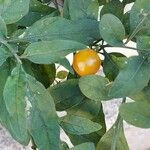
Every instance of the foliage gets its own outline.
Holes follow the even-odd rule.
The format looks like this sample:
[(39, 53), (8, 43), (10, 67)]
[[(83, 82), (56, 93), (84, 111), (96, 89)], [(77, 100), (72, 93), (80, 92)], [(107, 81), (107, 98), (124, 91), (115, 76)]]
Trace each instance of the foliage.
[[(123, 120), (135, 126), (143, 128), (150, 128), (150, 31), (150, 9), (149, 0), (124, 0), (121, 2), (117, 0), (112, 1), (108, 0), (63, 0), (63, 9), (56, 1), (48, 0), (4, 0), (0, 2), (0, 122), (10, 133), (15, 140), (24, 145), (28, 145), (32, 140), (33, 149), (46, 150), (69, 150), (68, 145), (60, 140), (60, 128), (62, 128), (69, 137), (74, 146), (71, 150), (109, 150), (129, 150), (124, 133), (123, 126)], [(66, 56), (67, 55), (89, 47), (105, 57), (101, 65), (105, 75), (89, 75), (81, 77), (76, 74)], [(123, 100), (119, 110), (118, 118), (110, 130), (106, 132), (105, 116), (103, 112), (102, 101), (108, 101), (114, 98), (122, 98)], [(110, 53), (108, 50), (114, 47), (122, 48), (122, 52), (128, 49), (138, 52), (138, 56), (127, 57), (121, 53)], [(130, 11), (124, 13), (124, 9), (126, 5), (133, 2), (134, 4)], [(57, 111), (66, 111), (68, 115), (61, 117), (57, 115)], [(137, 47), (130, 47), (126, 45), (131, 41), (135, 42)], [(134, 102), (130, 103), (126, 103), (126, 97), (130, 97)], [(63, 70), (57, 71), (60, 66), (66, 67), (67, 71)], [(49, 4), (54, 3), (55, 8)], [(101, 11), (98, 10), (101, 5)]]

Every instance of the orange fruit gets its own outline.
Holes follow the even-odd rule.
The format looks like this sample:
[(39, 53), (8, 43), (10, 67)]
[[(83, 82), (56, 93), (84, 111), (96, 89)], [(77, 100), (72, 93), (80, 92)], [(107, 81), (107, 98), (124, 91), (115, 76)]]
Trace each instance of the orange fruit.
[(93, 74), (97, 73), (97, 72), (99, 69), (101, 64), (101, 60), (96, 51), (95, 51), (91, 49), (83, 49), (85, 50), (81, 50), (74, 55), (73, 60), (73, 67), (76, 73), (80, 76), (90, 75)]

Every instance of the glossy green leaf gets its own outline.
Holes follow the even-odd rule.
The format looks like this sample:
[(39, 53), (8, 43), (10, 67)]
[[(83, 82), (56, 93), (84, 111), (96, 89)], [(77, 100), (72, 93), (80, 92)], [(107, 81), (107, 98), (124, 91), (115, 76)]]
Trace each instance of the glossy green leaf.
[(135, 102), (133, 103), (129, 103), (121, 105), (120, 109), (120, 113), (124, 120), (133, 125), (141, 128), (150, 128), (150, 103), (142, 102)]
[(109, 86), (107, 85), (109, 85), (109, 81), (105, 78), (101, 76), (95, 75), (88, 75), (90, 76), (85, 76), (81, 78), (80, 78), (79, 82), (79, 86), (81, 91), (84, 95), (90, 99), (91, 99), (95, 101), (111, 100), (110, 99), (110, 97), (108, 97)]
[(110, 1), (109, 3), (106, 3), (106, 5), (104, 5), (100, 13), (101, 18), (104, 14), (112, 14), (121, 19), (122, 19), (124, 10), (124, 7), (122, 3), (118, 0), (112, 0), (114, 1)]
[(94, 144), (90, 142), (86, 142), (88, 143), (83, 143), (74, 147), (75, 148), (71, 148), (71, 150), (95, 150)]
[(60, 124), (64, 130), (68, 133), (78, 135), (87, 134), (100, 130), (102, 128), (100, 124), (93, 122), (90, 120), (89, 119), (74, 115), (68, 114), (70, 115), (64, 116), (66, 117), (61, 118), (61, 120)]
[(77, 41), (82, 43), (89, 44), (96, 40), (100, 38), (98, 26), (99, 23), (97, 21), (89, 19), (83, 19), (79, 21), (71, 21), (61, 17), (49, 17), (38, 21), (35, 23), (24, 32), (20, 37), (29, 41), (38, 41), (39, 39), (47, 41), (48, 40), (60, 39), (71, 40)]
[(0, 38), (6, 37), (7, 35), (7, 29), (6, 24), (2, 17), (0, 15)]
[(27, 77), (27, 88), (26, 99), (28, 114), (29, 121), (28, 125), (29, 127), (29, 131), (34, 140), (34, 141), (37, 146), (39, 150), (52, 149), (59, 150), (59, 135), (60, 137), (59, 128), (56, 112), (55, 107), (53, 100), (53, 99), (51, 96), (41, 83), (36, 80), (32, 76), (28, 75), (26, 75)]
[(11, 24), (17, 22), (19, 20), (28, 13), (29, 9), (29, 4), (30, 0), (24, 0), (26, 1), (22, 0), (2, 0), (4, 1), (0, 1), (0, 14), (4, 20), (5, 20), (6, 24)]
[(80, 103), (84, 98), (84, 97), (81, 92), (78, 86), (78, 80), (76, 79), (71, 79), (73, 80), (69, 80), (58, 84), (54, 86), (49, 88), (49, 91), (53, 98), (55, 102), (56, 108), (59, 111), (61, 111), (71, 107)]
[(140, 29), (145, 30), (145, 32), (143, 33), (150, 35), (150, 29), (149, 31), (150, 25), (150, 5), (148, 5), (149, 1), (150, 0), (137, 0), (134, 4), (131, 10), (130, 15), (130, 28), (132, 32), (136, 27), (140, 25)]
[[(97, 20), (98, 16), (99, 5), (97, 0), (92, 1), (90, 0), (85, 0), (87, 1), (81, 0), (65, 0), (65, 4), (64, 17), (72, 20), (76, 20), (84, 18), (88, 18), (95, 19)], [(67, 9), (69, 10), (66, 10)]]
[(103, 69), (104, 73), (106, 76), (110, 81), (114, 81), (118, 74), (121, 68), (122, 64), (124, 64), (124, 62), (126, 59), (127, 58), (123, 55), (119, 53), (107, 53), (105, 50), (104, 53), (105, 58), (103, 62)]
[(0, 47), (0, 66), (3, 64), (10, 55), (11, 54), (4, 49), (5, 48)]
[(39, 64), (50, 64), (56, 62), (61, 59), (65, 58), (66, 55), (73, 52), (77, 51), (78, 49), (82, 49), (86, 48), (86, 45), (76, 42), (68, 40), (55, 40), (51, 41), (46, 41), (36, 42), (29, 45), (26, 49), (22, 57), (28, 59), (33, 62)]
[(114, 82), (110, 90), (109, 95), (112, 97), (118, 98), (119, 97), (124, 97), (129, 96), (135, 93), (140, 91), (148, 84), (150, 77), (150, 64), (147, 62), (145, 56), (144, 58), (141, 56), (134, 56), (129, 58), (128, 58), (123, 69), (120, 72)]
[[(118, 124), (117, 122), (105, 133), (103, 137), (102, 137), (97, 145), (96, 150), (108, 150), (112, 149), (119, 150), (129, 150), (129, 149), (124, 133), (123, 129), (122, 122), (118, 121)], [(113, 145), (115, 140), (116, 140), (116, 142), (115, 147), (111, 146)]]
[(125, 30), (123, 25), (121, 21), (115, 16), (111, 14), (107, 14), (103, 15), (101, 20), (100, 23), (100, 33), (103, 39), (109, 44), (113, 46), (123, 46), (123, 40), (125, 37)]

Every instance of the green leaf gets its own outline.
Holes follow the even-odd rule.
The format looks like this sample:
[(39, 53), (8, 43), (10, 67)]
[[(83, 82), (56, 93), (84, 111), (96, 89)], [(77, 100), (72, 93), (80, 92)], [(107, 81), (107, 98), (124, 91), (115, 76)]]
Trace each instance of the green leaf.
[(104, 14), (112, 14), (119, 18), (120, 19), (122, 19), (124, 10), (124, 6), (123, 5), (120, 1), (116, 0), (112, 0), (114, 1), (110, 1), (109, 3), (106, 3), (106, 5), (104, 5), (100, 13), (101, 18)]
[(0, 47), (0, 66), (3, 64), (10, 55), (11, 54), (4, 49), (5, 48)]
[(88, 143), (83, 143), (74, 147), (75, 148), (71, 148), (71, 150), (95, 150), (94, 144), (90, 142), (86, 142)]
[(140, 91), (138, 92), (133, 95), (130, 96), (130, 98), (136, 101), (143, 102), (149, 102), (150, 104), (150, 86), (145, 87), (142, 91)]
[(64, 116), (66, 117), (61, 118), (61, 120), (60, 124), (64, 130), (68, 133), (78, 135), (87, 134), (100, 130), (102, 128), (100, 124), (93, 122), (90, 120), (89, 119), (74, 115), (68, 114), (70, 115)]
[[(118, 123), (116, 122), (104, 135), (100, 140), (98, 144), (97, 145), (96, 150), (108, 150), (113, 149), (118, 150), (129, 150), (129, 149), (124, 133), (123, 129), (122, 122), (117, 121), (119, 122)], [(115, 141), (116, 143), (115, 148), (113, 147), (112, 149), (112, 146), (114, 143)]]
[(124, 62), (126, 59), (126, 57), (120, 53), (107, 53), (105, 50), (104, 53), (105, 58), (103, 62), (103, 69), (104, 73), (106, 76), (110, 81), (114, 81), (118, 74), (121, 68), (122, 64), (124, 64)]
[(71, 79), (73, 80), (69, 80), (58, 84), (54, 86), (49, 88), (49, 91), (53, 98), (55, 102), (56, 108), (58, 111), (62, 111), (71, 107), (80, 103), (84, 98), (84, 97), (81, 92), (78, 86), (78, 80), (76, 79)]
[(120, 113), (124, 120), (133, 125), (141, 128), (150, 128), (150, 103), (142, 102), (135, 102), (133, 103), (129, 103), (121, 105), (120, 109)]
[(57, 73), (57, 78), (61, 79), (65, 79), (67, 77), (68, 73), (67, 71), (62, 70)]
[[(1, 75), (0, 82), (0, 87), (1, 85), (0, 92), (0, 121), (3, 126), (9, 131), (12, 137), (20, 143), (24, 145), (28, 145), (29, 141), (29, 138), (25, 130), (26, 130), (26, 129), (21, 128), (25, 126), (24, 121), (23, 119), (22, 122), (23, 123), (18, 124), (18, 120), (17, 115), (11, 116), (10, 115), (7, 110), (6, 107), (5, 102), (3, 98), (3, 90), (7, 79), (10, 74), (12, 69), (14, 65), (14, 63), (12, 63), (10, 59), (4, 63), (0, 68), (0, 77)], [(23, 134), (22, 130), (23, 131), (24, 129), (25, 133)]]
[(83, 19), (79, 21), (71, 21), (61, 17), (49, 17), (38, 21), (32, 25), (32, 26), (25, 30), (25, 31), (20, 38), (22, 38), (32, 42), (37, 41), (40, 39), (43, 40), (47, 41), (48, 40), (63, 39), (68, 40), (72, 40), (87, 44), (91, 44), (95, 40), (100, 38), (98, 25), (100, 24), (97, 21), (89, 19)]
[(104, 115), (102, 106), (100, 102), (96, 102), (88, 99), (84, 99), (81, 103), (67, 110), (67, 114), (72, 114), (89, 119), (92, 121), (93, 121), (102, 125), (102, 129), (101, 129), (98, 131), (91, 133), (92, 134), (76, 135), (68, 134), (68, 135), (70, 139), (74, 146), (75, 145), (80, 144), (86, 142), (93, 142), (96, 146), (99, 141), (99, 140), (103, 135), (106, 131), (106, 128)]
[[(144, 50), (147, 50), (147, 52), (150, 51), (150, 37), (148, 36), (141, 36), (137, 37), (137, 47), (140, 51)], [(145, 51), (143, 51), (143, 52), (144, 52)]]
[(11, 24), (17, 22), (19, 20), (28, 13), (29, 9), (29, 4), (30, 0), (24, 0), (26, 1), (22, 0), (4, 0), (0, 2), (0, 14), (4, 20), (5, 20), (6, 24)]
[(6, 37), (7, 35), (7, 29), (6, 24), (2, 17), (0, 15), (0, 38)]
[(141, 91), (148, 83), (150, 78), (150, 66), (148, 62), (147, 63), (145, 56), (144, 58), (141, 56), (134, 56), (129, 58), (128, 58), (123, 69), (120, 72), (114, 82), (110, 90), (109, 94), (110, 96), (115, 98), (124, 97), (132, 95), (137, 92)]
[(125, 37), (125, 30), (123, 25), (119, 19), (115, 16), (111, 14), (107, 14), (103, 15), (101, 20), (100, 23), (100, 33), (103, 39), (109, 44), (113, 46), (123, 46), (123, 40)]
[(29, 123), (28, 122), (29, 130), (29, 131), (34, 140), (34, 141), (38, 148), (40, 150), (52, 149), (59, 150), (59, 137), (60, 135), (59, 130), (59, 126), (57, 117), (55, 107), (53, 100), (53, 99), (51, 96), (41, 83), (36, 80), (36, 79), (29, 75), (25, 75), (27, 76), (27, 86), (26, 101), (27, 103)]
[(3, 93), (4, 97), (5, 104), (10, 117), (10, 124), (15, 126), (10, 127), (14, 130), (14, 131), (18, 140), (19, 141), (22, 143), (27, 144), (29, 143), (30, 137), (28, 133), (27, 126), (27, 122), (25, 109), (26, 105), (25, 98), (26, 90), (25, 92), (26, 85), (25, 78), (26, 80), (25, 73), (19, 64), (17, 67), (12, 70), (11, 76), (9, 76), (6, 82)]
[(126, 36), (129, 37), (130, 33), (130, 12), (129, 11), (127, 12), (123, 15), (122, 19), (121, 19), (123, 24), (125, 28)]
[[(97, 0), (92, 1), (90, 0), (85, 0), (87, 1), (81, 0), (65, 0), (65, 9), (68, 9), (66, 12), (66, 10), (63, 11), (65, 12), (64, 15), (67, 19), (76, 20), (84, 18), (98, 19), (98, 15), (99, 5)], [(66, 14), (67, 11), (67, 15)]]
[(58, 63), (64, 67), (72, 74), (74, 74), (74, 71), (71, 65), (70, 66), (70, 62), (65, 58), (58, 61)]
[(43, 4), (40, 2), (36, 0), (31, 0), (30, 3), (30, 8), (28, 14), (25, 16), (20, 20), (18, 21), (20, 22), (17, 22), (18, 25), (23, 26), (30, 26), (35, 22), (42, 18), (43, 17), (52, 13), (56, 11), (56, 9), (48, 6), (44, 4)]
[[(130, 15), (130, 28), (132, 32), (137, 26), (140, 26), (138, 25), (142, 23), (140, 22), (143, 22), (142, 27), (145, 31), (146, 30), (144, 33), (150, 35), (150, 29), (149, 31), (150, 25), (150, 5), (146, 5), (149, 3), (149, 0), (137, 0), (134, 4), (131, 10)], [(143, 20), (144, 17), (144, 21), (141, 20)]]
[(14, 114), (19, 116), (19, 117), (21, 116), (25, 118), (25, 109), (26, 105), (24, 100), (25, 94), (25, 89), (26, 85), (25, 80), (26, 76), (25, 78), (25, 73), (20, 65), (16, 66), (12, 71), (11, 76), (9, 76), (5, 85), (4, 92), (3, 91), (4, 99), (4, 100), (6, 104), (7, 109), (10, 114), (10, 115), (14, 116)]
[(93, 101), (98, 101), (109, 100), (110, 98), (109, 96), (108, 98), (109, 85), (108, 87), (109, 81), (107, 79), (101, 76), (97, 75), (88, 75), (90, 76), (85, 76), (80, 78), (79, 82), (79, 86), (81, 91), (84, 95), (90, 99), (95, 100)]
[(22, 54), (23, 58), (24, 58), (28, 59), (33, 62), (39, 64), (49, 64), (54, 63), (61, 59), (65, 58), (66, 55), (73, 52), (77, 51), (79, 49), (83, 49), (87, 47), (83, 44), (76, 42), (68, 40), (54, 40), (52, 41), (46, 41), (36, 42), (29, 45), (26, 49), (23, 55)]
[(100, 102), (96, 102), (86, 98), (84, 100), (79, 103), (79, 104), (74, 106), (67, 110), (67, 113), (70, 114), (75, 114), (75, 115), (83, 117), (91, 120), (97, 116), (98, 116), (99, 112), (102, 108), (102, 106)]

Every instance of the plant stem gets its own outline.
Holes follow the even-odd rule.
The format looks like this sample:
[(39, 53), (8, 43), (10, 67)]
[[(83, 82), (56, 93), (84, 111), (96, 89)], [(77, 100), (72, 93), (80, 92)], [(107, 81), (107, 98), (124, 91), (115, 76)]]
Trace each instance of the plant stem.
[[(111, 146), (111, 150), (116, 150), (116, 147), (119, 135), (120, 131), (123, 126), (123, 120), (121, 116), (120, 115), (119, 113), (117, 119), (117, 120), (114, 126), (114, 135)], [(123, 98), (122, 104), (123, 103), (127, 102), (126, 101), (126, 98)]]
[(33, 139), (33, 137), (31, 137), (32, 146), (30, 147), (34, 150), (36, 150), (37, 147)]
[(16, 59), (19, 64), (22, 64), (22, 62), (19, 57), (15, 52), (13, 48), (5, 41), (1, 41), (1, 43), (5, 45), (10, 51)]

